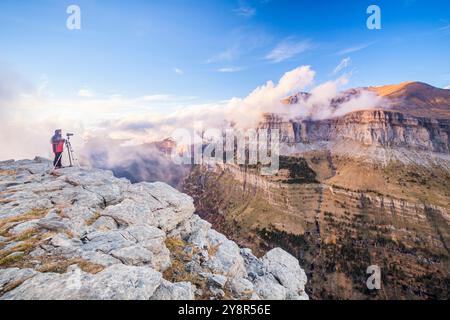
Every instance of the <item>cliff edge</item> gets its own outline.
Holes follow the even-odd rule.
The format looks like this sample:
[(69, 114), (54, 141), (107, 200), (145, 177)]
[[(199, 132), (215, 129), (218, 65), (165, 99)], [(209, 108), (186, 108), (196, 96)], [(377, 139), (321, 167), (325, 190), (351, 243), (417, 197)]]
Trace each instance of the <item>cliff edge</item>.
[(0, 300), (15, 299), (309, 299), (304, 290), (307, 278), (297, 259), (279, 248), (269, 251), (261, 258), (254, 257), (250, 249), (242, 249), (223, 235), (212, 229), (210, 224), (194, 214), (195, 209), (192, 198), (163, 183), (145, 183), (131, 184), (128, 180), (115, 178), (111, 172), (105, 170), (69, 168), (53, 171), (50, 161), (40, 158), (32, 160), (10, 161), (0, 162)]

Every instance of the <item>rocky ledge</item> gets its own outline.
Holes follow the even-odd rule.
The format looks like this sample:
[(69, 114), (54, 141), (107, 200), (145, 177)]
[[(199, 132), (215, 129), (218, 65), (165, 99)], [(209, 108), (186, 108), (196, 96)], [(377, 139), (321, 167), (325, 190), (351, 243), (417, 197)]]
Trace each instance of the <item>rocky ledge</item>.
[(242, 249), (223, 235), (212, 229), (210, 224), (194, 214), (193, 199), (161, 182), (132, 184), (127, 180), (114, 177), (112, 172), (103, 170), (70, 168), (53, 171), (50, 161), (40, 158), (32, 160), (10, 161), (0, 162), (0, 299), (239, 299), (309, 299), (304, 289), (307, 280), (304, 272), (295, 258), (278, 247), (268, 252), (261, 258), (254, 257), (250, 249)]

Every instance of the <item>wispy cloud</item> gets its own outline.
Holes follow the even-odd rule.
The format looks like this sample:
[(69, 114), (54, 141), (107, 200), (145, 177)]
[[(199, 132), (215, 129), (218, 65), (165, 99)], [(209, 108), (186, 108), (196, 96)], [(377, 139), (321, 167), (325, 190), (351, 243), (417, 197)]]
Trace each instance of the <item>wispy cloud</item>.
[(349, 57), (347, 57), (341, 60), (341, 61), (336, 67), (333, 72), (333, 74), (336, 74), (342, 70), (346, 68), (350, 65), (351, 61), (351, 58)]
[(226, 73), (231, 73), (238, 72), (242, 70), (242, 67), (222, 67), (224, 68), (220, 68), (216, 70), (217, 72)]
[(365, 49), (376, 43), (374, 40), (373, 42), (360, 44), (355, 45), (341, 50), (336, 53), (339, 55), (344, 55), (360, 51)]
[(269, 52), (264, 58), (274, 63), (278, 63), (284, 61), (313, 48), (314, 47), (310, 40), (305, 40), (299, 41), (292, 38), (287, 38), (276, 45), (276, 47)]
[(184, 73), (184, 71), (176, 67), (174, 67), (173, 70), (176, 74), (181, 75), (185, 74)]
[(228, 62), (227, 64), (232, 61), (238, 60), (244, 56), (251, 54), (257, 49), (267, 46), (272, 39), (270, 35), (257, 28), (249, 27), (240, 27), (230, 31), (228, 34), (223, 37), (224, 46), (225, 50), (211, 56), (204, 62), (208, 64)]
[(248, 5), (245, 1), (241, 0), (240, 0), (238, 8), (237, 8), (232, 11), (239, 16), (246, 17), (251, 17), (255, 15), (256, 13), (256, 9), (253, 7)]
[(92, 90), (86, 89), (80, 89), (78, 92), (78, 96), (84, 98), (90, 98), (95, 96), (94, 92)]
[(450, 85), (448, 85), (448, 86), (443, 89), (450, 89)]
[(255, 15), (256, 13), (256, 9), (251, 7), (240, 7), (234, 10), (234, 11), (237, 15), (245, 17), (251, 17)]
[(206, 63), (211, 63), (227, 61), (231, 61), (238, 57), (239, 55), (239, 50), (237, 46), (232, 46), (234, 47), (229, 48), (222, 52), (221, 52), (206, 60)]
[(439, 31), (445, 31), (450, 30), (450, 24), (445, 26), (444, 26), (437, 29)]
[(446, 25), (441, 27), (437, 29), (436, 33), (440, 34), (445, 35), (445, 36), (450, 35), (450, 24), (447, 23)]

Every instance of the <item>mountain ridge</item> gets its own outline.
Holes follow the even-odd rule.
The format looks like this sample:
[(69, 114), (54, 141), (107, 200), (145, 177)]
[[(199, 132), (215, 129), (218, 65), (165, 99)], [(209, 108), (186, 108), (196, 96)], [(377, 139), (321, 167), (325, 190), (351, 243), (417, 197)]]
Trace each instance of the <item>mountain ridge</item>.
[[(450, 119), (450, 90), (435, 87), (426, 83), (418, 81), (407, 81), (399, 84), (350, 88), (339, 93), (331, 102), (331, 106), (335, 108), (344, 102), (348, 101), (365, 90), (374, 93), (388, 103), (384, 106), (375, 106), (369, 110), (387, 110), (398, 111), (408, 115), (430, 118), (443, 119)], [(291, 104), (296, 104), (302, 101), (306, 103), (312, 94), (308, 92), (300, 92), (281, 100), (284, 105)], [(362, 108), (361, 111), (366, 109)]]
[(390, 100), (392, 110), (399, 111), (409, 115), (445, 119), (450, 119), (450, 90), (438, 88), (422, 82), (414, 81), (410, 82), (406, 82), (396, 85), (391, 85), (375, 87), (367, 87), (368, 90), (376, 93), (380, 96)]

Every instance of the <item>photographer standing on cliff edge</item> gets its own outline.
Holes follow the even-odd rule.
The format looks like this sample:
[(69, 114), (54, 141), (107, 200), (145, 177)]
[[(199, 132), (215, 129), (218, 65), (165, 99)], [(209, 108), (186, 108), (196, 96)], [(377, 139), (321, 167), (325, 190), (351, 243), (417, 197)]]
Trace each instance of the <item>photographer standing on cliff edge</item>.
[(63, 150), (64, 152), (64, 147), (65, 139), (62, 138), (62, 129), (57, 129), (59, 130), (55, 130), (55, 134), (52, 136), (51, 141), (52, 146), (54, 155), (55, 155), (54, 159), (53, 164), (55, 168), (61, 168), (62, 166), (61, 162), (62, 156)]

